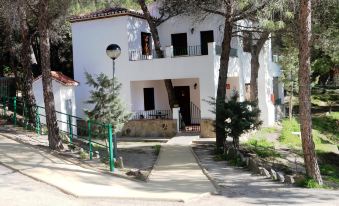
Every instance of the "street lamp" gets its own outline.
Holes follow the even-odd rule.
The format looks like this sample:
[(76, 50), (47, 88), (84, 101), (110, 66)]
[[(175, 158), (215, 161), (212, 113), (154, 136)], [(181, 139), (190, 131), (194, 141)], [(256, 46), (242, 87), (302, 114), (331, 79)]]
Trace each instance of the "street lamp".
[[(114, 85), (115, 73), (115, 60), (120, 56), (121, 52), (121, 48), (116, 44), (111, 44), (106, 48), (106, 52), (107, 56), (113, 60), (113, 92), (114, 98), (115, 96), (115, 89)], [(117, 158), (117, 145), (116, 136), (115, 132), (113, 132), (114, 148), (114, 157)]]

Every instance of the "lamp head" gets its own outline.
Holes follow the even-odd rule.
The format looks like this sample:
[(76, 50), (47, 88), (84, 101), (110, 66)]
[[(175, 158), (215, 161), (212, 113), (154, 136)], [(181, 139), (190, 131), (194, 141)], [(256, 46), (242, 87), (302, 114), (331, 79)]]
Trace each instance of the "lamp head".
[(116, 44), (111, 44), (107, 47), (106, 52), (107, 56), (111, 58), (113, 60), (117, 59), (120, 56), (121, 52), (121, 48)]

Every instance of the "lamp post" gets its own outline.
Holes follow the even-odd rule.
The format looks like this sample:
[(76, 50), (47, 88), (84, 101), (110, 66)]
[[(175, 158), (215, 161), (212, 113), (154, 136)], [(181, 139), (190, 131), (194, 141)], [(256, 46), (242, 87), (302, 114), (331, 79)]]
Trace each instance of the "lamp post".
[[(113, 60), (113, 92), (114, 98), (115, 96), (115, 89), (114, 85), (115, 73), (115, 60), (120, 56), (121, 52), (121, 48), (116, 44), (111, 44), (106, 48), (106, 52), (107, 56)], [(114, 157), (117, 158), (117, 145), (116, 136), (115, 132), (113, 132), (114, 148)]]

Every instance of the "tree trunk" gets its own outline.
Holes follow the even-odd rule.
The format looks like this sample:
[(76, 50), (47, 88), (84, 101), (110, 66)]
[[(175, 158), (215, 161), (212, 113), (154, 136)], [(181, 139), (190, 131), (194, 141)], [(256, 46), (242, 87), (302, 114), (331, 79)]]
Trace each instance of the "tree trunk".
[(291, 91), (291, 92), (289, 100), (289, 118), (291, 122), (293, 115), (293, 99), (294, 85), (292, 80)]
[(33, 80), (33, 76), (31, 68), (31, 56), (30, 41), (29, 30), (27, 22), (27, 18), (25, 5), (25, 1), (21, 0), (19, 4), (18, 11), (19, 16), (20, 20), (21, 38), (22, 45), (21, 52), (21, 62), (23, 70), (23, 85), (22, 89), (23, 95), (23, 99), (27, 101), (28, 105), (27, 109), (28, 109), (29, 122), (35, 124), (35, 110), (32, 106), (36, 104), (32, 86)]
[(304, 159), (306, 171), (307, 175), (315, 180), (321, 185), (323, 184), (315, 152), (315, 147), (312, 135), (311, 103), (310, 98), (310, 51), (311, 29), (311, 0), (300, 0), (299, 35), (299, 108), (302, 145), (304, 155)]
[(267, 40), (269, 36), (269, 32), (266, 32), (266, 31), (262, 33), (259, 38), (255, 45), (252, 46), (251, 51), (251, 71), (250, 90), (250, 97), (251, 101), (258, 102), (258, 81), (257, 83), (259, 69), (260, 67), (259, 58), (260, 52), (262, 48)]
[[(138, 0), (138, 4), (139, 4), (143, 12), (143, 15), (146, 19), (150, 27), (150, 29), (152, 36), (154, 44), (154, 48), (156, 52), (156, 54), (158, 58), (162, 58), (164, 55), (162, 49), (161, 51), (161, 46), (159, 34), (157, 29), (157, 25), (154, 18), (151, 15), (146, 4), (145, 0)], [(173, 108), (176, 103), (176, 99), (173, 86), (171, 79), (165, 79), (164, 81), (166, 88), (169, 102), (170, 108)]]
[(222, 43), (222, 49), (220, 61), (219, 77), (218, 84), (216, 102), (216, 144), (217, 150), (219, 150), (224, 149), (225, 139), (226, 141), (225, 124), (225, 111), (226, 87), (228, 70), (229, 62), (229, 57), (231, 48), (231, 44), (233, 24), (230, 20), (226, 18), (225, 22), (223, 42)]
[(42, 77), (43, 89), (45, 108), (47, 128), (48, 128), (48, 133), (49, 147), (54, 150), (59, 150), (63, 149), (62, 141), (59, 135), (59, 130), (56, 116), (54, 98), (52, 87), (52, 83), (50, 63), (50, 47), (48, 25), (48, 0), (40, 0), (39, 7), (39, 24), (38, 29), (39, 27), (40, 41), (41, 59)]

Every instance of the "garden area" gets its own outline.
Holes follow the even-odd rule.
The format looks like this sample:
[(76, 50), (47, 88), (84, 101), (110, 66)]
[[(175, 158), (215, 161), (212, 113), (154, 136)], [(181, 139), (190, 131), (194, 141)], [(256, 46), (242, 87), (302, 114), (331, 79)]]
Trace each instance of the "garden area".
[[(300, 134), (300, 124), (297, 116), (291, 119), (287, 118), (282, 120), (277, 126), (269, 128), (262, 128), (241, 140), (241, 150), (247, 153), (253, 153), (264, 162), (285, 173), (296, 174), (305, 174), (302, 145)], [(314, 110), (312, 117), (312, 131), (313, 139), (320, 169), (325, 184), (321, 187), (339, 189), (339, 113), (338, 109), (339, 103), (339, 90), (332, 89), (330, 90), (318, 90), (312, 94), (312, 111)], [(297, 185), (307, 187), (320, 187), (320, 186), (311, 180), (305, 179), (297, 183)]]

